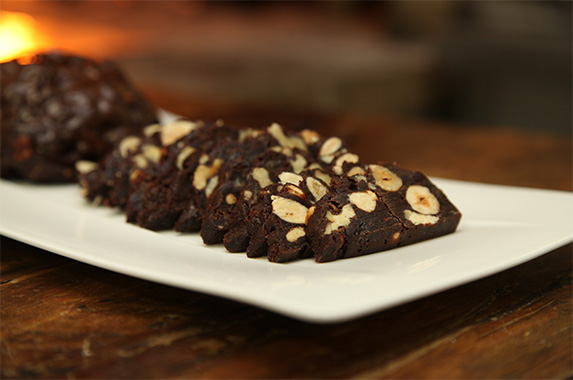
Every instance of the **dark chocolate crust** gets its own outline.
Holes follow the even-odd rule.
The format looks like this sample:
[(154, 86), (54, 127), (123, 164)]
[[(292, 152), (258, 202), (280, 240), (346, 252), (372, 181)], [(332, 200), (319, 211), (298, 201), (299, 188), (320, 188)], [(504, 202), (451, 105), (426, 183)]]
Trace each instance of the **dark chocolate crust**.
[(86, 58), (58, 53), (47, 53), (31, 57), (26, 65), (17, 60), (0, 64), (1, 92), (0, 96), (1, 148), (0, 175), (5, 178), (19, 178), (41, 182), (70, 182), (76, 179), (74, 164), (79, 160), (99, 160), (119, 141), (125, 136), (136, 133), (144, 126), (156, 122), (155, 110), (128, 81), (114, 62), (96, 62)]

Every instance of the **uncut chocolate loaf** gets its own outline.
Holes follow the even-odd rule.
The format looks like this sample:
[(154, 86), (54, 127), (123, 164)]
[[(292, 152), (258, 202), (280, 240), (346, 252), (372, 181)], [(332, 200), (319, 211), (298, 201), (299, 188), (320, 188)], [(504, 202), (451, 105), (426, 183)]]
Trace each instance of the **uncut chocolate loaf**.
[(97, 160), (112, 149), (123, 137), (135, 133), (145, 126), (156, 121), (155, 110), (137, 90), (127, 80), (117, 65), (110, 61), (98, 62), (86, 58), (58, 53), (37, 54), (23, 61), (15, 60), (0, 64), (0, 175), (5, 178), (20, 178), (40, 182), (71, 182), (77, 178), (73, 165), (80, 159)]
[(442, 192), (423, 174), (404, 169), (395, 164), (365, 164), (336, 137), (325, 138), (313, 131), (292, 132), (275, 123), (266, 129), (238, 129), (220, 122), (212, 123), (178, 120), (162, 126), (156, 124), (146, 127), (141, 134), (125, 137), (110, 154), (98, 163), (82, 161), (77, 164), (83, 194), (94, 203), (123, 208), (129, 222), (154, 230), (174, 229), (181, 232), (199, 232), (205, 244), (223, 244), (231, 252), (246, 252), (249, 257), (267, 256), (270, 262), (283, 262), (314, 256), (316, 261), (323, 262), (373, 253), (451, 233), (456, 229), (462, 215)]

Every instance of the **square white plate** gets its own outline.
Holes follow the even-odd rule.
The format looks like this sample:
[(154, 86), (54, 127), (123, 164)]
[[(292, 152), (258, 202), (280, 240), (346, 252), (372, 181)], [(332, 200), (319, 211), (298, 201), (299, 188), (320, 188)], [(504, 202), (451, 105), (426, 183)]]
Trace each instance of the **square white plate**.
[(464, 215), (457, 233), (417, 244), (367, 256), (319, 264), (310, 259), (284, 264), (269, 263), (266, 258), (250, 259), (243, 254), (228, 254), (222, 246), (204, 246), (198, 234), (180, 234), (173, 232), (153, 232), (125, 223), (123, 214), (105, 207), (93, 208), (82, 198), (77, 185), (36, 185), (0, 180), (0, 233), (30, 244), (67, 257), (114, 271), (148, 280), (237, 300), (307, 321), (320, 322), (336, 322), (358, 317), (484, 277), (532, 259), (573, 240), (573, 193), (472, 183), (441, 179), (433, 179)]

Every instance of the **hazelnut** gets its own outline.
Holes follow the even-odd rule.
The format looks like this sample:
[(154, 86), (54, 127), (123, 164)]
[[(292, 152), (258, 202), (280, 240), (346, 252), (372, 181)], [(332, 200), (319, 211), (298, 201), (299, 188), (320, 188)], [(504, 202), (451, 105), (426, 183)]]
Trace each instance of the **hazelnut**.
[(270, 179), (268, 171), (264, 168), (258, 167), (252, 170), (251, 174), (252, 178), (256, 180), (261, 188), (263, 188), (273, 183)]
[(302, 131), (301, 130), (300, 134), (307, 145), (311, 145), (314, 144), (319, 141), (320, 137), (320, 135), (315, 131), (307, 129), (306, 129)]
[(289, 223), (296, 224), (304, 224), (305, 222), (308, 209), (303, 205), (293, 200), (286, 198), (278, 196), (271, 196), (272, 202), (272, 207), (273, 213), (277, 215), (281, 219)]
[(330, 186), (331, 180), (331, 176), (319, 169), (318, 169), (314, 171), (314, 176), (323, 181), (326, 185)]
[(133, 156), (132, 160), (133, 162), (138, 168), (142, 168), (142, 169), (146, 168), (148, 164), (148, 160), (141, 154), (136, 154), (138, 155)]
[(418, 213), (414, 211), (408, 210), (404, 210), (404, 217), (415, 225), (426, 224), (435, 224), (438, 222), (439, 218), (438, 216), (432, 215), (426, 215)]
[(293, 148), (297, 148), (301, 150), (306, 151), (307, 147), (302, 138), (297, 136), (293, 136), (289, 137), (285, 135), (282, 127), (278, 123), (273, 123), (267, 130), (271, 136), (273, 136), (281, 146), (286, 147)]
[(162, 127), (158, 124), (153, 124), (146, 126), (143, 130), (143, 134), (148, 138), (152, 137), (155, 133), (161, 132)]
[(177, 157), (176, 161), (176, 165), (179, 170), (183, 170), (183, 164), (186, 159), (195, 152), (195, 148), (194, 148), (190, 146), (185, 146), (180, 152)]
[(218, 176), (214, 176), (209, 179), (205, 188), (205, 194), (208, 199), (216, 187), (218, 184)]
[(366, 212), (371, 212), (375, 210), (378, 198), (374, 192), (370, 190), (366, 190), (368, 191), (356, 192), (352, 193), (348, 195), (349, 201), (353, 204), (358, 208)]
[(232, 205), (236, 203), (237, 201), (237, 199), (235, 195), (231, 193), (228, 193), (225, 198), (225, 202), (230, 205)]
[(430, 191), (427, 187), (419, 185), (413, 185), (408, 187), (405, 198), (412, 208), (414, 210), (420, 213), (429, 215), (438, 213), (440, 209), (440, 204), (436, 197)]
[(158, 147), (153, 145), (147, 144), (142, 147), (142, 153), (145, 158), (149, 161), (154, 163), (158, 163), (160, 161), (162, 154), (162, 150)]
[(296, 154), (295, 159), (291, 161), (291, 164), (294, 172), (298, 174), (304, 170), (307, 164), (307, 160), (301, 155), (300, 154)]
[(377, 186), (378, 186), (382, 189), (388, 191), (397, 191), (403, 185), (402, 179), (386, 167), (379, 165), (368, 165)]
[(129, 154), (135, 152), (139, 147), (141, 143), (141, 139), (139, 137), (133, 136), (129, 136), (122, 139), (122, 140), (119, 145), (119, 152), (122, 158), (126, 158)]
[(331, 234), (334, 231), (342, 227), (348, 226), (351, 222), (352, 218), (356, 215), (352, 205), (348, 204), (344, 205), (340, 213), (334, 214), (328, 211), (326, 216), (329, 222), (326, 226), (325, 231), (325, 235)]
[(99, 168), (99, 165), (95, 162), (84, 160), (80, 160), (75, 163), (75, 167), (77, 171), (81, 174), (86, 174), (95, 170)]
[[(319, 152), (319, 157), (331, 156), (336, 152), (342, 147), (342, 141), (340, 138), (336, 137), (331, 137), (328, 139), (323, 143)], [(330, 160), (332, 161), (332, 157)]]
[(356, 167), (352, 167), (347, 173), (347, 176), (361, 175), (362, 177), (365, 173), (365, 171), (362, 167), (358, 166), (354, 166)]
[(306, 198), (304, 191), (297, 186), (290, 184), (286, 184), (285, 188), (284, 189), (289, 193), (299, 198), (304, 199)]
[(343, 165), (348, 162), (349, 163), (355, 163), (359, 161), (359, 157), (355, 154), (349, 153), (345, 153), (336, 159), (333, 169), (333, 170), (336, 174), (341, 175), (343, 172)]
[(319, 201), (328, 191), (327, 187), (320, 181), (312, 177), (307, 177), (306, 181), (306, 185), (316, 201)]
[(290, 172), (284, 172), (280, 174), (279, 175), (279, 181), (284, 184), (285, 184), (289, 183), (297, 186), (303, 181), (303, 177), (297, 174)]
[(172, 144), (181, 138), (187, 135), (194, 130), (197, 126), (197, 124), (193, 122), (184, 120), (176, 120), (172, 122), (163, 126), (161, 130), (161, 142), (163, 146), (167, 146)]
[(289, 230), (289, 231), (286, 235), (286, 240), (289, 242), (294, 242), (306, 235), (305, 231), (303, 227), (296, 227)]

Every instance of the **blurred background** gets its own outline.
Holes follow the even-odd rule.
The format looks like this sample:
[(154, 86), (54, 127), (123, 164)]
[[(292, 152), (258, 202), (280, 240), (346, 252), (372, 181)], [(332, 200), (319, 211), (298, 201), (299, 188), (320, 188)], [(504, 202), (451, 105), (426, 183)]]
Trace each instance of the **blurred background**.
[(361, 2), (355, 1), (295, 2), (123, 1), (18, 1), (2, 0), (0, 18), (0, 59), (4, 61), (27, 52), (55, 48), (100, 59), (109, 58), (118, 61), (136, 85), (208, 100), (275, 105), (324, 111), (396, 116), (402, 118), (452, 122), (468, 128), (481, 125), (532, 130), (570, 137), (572, 133), (572, 1), (419, 1)]

